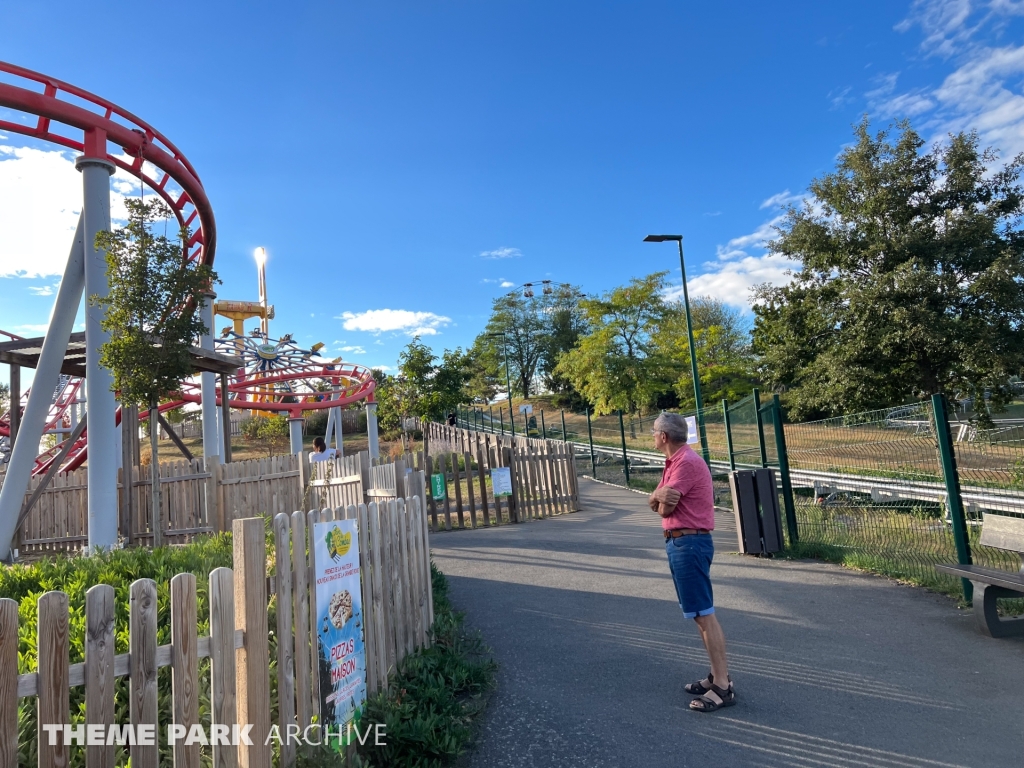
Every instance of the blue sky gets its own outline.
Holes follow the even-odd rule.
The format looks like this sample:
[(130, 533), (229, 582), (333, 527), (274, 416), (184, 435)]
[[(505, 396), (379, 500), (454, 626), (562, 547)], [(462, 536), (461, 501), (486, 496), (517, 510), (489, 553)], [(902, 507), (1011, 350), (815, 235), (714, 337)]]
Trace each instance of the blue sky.
[[(40, 71), (100, 94), (150, 122), (177, 144), (197, 168), (217, 214), (222, 298), (257, 299), (253, 248), (267, 248), (269, 297), (278, 311), (271, 335), (291, 332), (304, 344), (323, 340), (331, 353), (365, 365), (393, 367), (399, 351), (417, 331), (435, 350), (468, 345), (484, 324), (493, 298), (529, 280), (571, 282), (594, 294), (661, 268), (680, 280), (675, 248), (641, 243), (648, 232), (684, 233), (691, 294), (709, 294), (746, 308), (750, 284), (785, 280), (788, 264), (766, 256), (761, 244), (784, 203), (798, 200), (812, 177), (827, 172), (862, 114), (878, 125), (909, 116), (929, 140), (968, 127), (1008, 155), (1024, 150), (1024, 8), (1019, 1), (686, 4), (664, 2), (178, 3), (173, 6), (105, 2), (87, 14), (75, 3), (0, 2), (0, 59)], [(69, 155), (11, 134), (0, 139), (0, 328), (31, 335), (45, 328), (82, 189)]]

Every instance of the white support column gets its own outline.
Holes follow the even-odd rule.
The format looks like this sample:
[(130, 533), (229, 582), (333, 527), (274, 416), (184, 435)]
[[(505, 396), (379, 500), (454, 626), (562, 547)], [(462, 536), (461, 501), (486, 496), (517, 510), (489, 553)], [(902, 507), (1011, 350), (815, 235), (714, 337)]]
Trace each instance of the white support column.
[[(218, 430), (218, 423), (216, 399), (216, 375), (212, 372), (202, 372), (201, 377), (203, 456), (207, 458), (220, 455), (222, 442), (221, 436)], [(214, 319), (213, 304), (217, 294), (211, 292), (205, 294), (202, 309), (202, 319), (208, 330), (201, 338), (201, 347), (212, 351), (214, 347)]]
[(332, 409), (335, 415), (334, 421), (336, 426), (335, 436), (337, 457), (344, 457), (343, 432), (343, 426), (342, 409), (340, 406)]
[(84, 193), (83, 215), (84, 219), (85, 281), (86, 384), (89, 407), (87, 476), (88, 480), (88, 543), (90, 552), (113, 549), (117, 542), (118, 505), (116, 478), (116, 457), (120, 454), (115, 427), (115, 404), (111, 372), (99, 363), (100, 348), (110, 337), (100, 326), (105, 309), (91, 303), (92, 296), (106, 297), (109, 291), (106, 270), (106, 252), (95, 247), (96, 234), (110, 229), (110, 177), (116, 167), (104, 158), (82, 156), (77, 159), (75, 167), (82, 172)]
[(34, 378), (15, 443), (12, 448), (4, 481), (0, 489), (0, 559), (7, 560), (10, 556), (10, 549), (49, 409), (51, 396), (57, 384), (68, 342), (81, 301), (84, 285), (84, 214), (80, 218), (63, 277), (57, 295), (51, 320), (43, 343)]
[(366, 402), (367, 425), (367, 429), (370, 457), (374, 459), (379, 458), (379, 443), (377, 419), (376, 410), (378, 405), (374, 402)]
[(303, 454), (302, 429), (304, 419), (301, 417), (296, 418), (290, 417), (288, 420), (289, 424), (290, 444), (290, 452), (293, 454)]

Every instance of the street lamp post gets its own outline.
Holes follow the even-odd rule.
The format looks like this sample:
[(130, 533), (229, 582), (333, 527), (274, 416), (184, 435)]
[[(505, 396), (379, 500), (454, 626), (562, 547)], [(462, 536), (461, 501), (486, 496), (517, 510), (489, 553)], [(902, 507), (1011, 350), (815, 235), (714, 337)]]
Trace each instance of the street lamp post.
[(507, 341), (505, 332), (499, 332), (486, 335), (493, 338), (501, 337), (503, 345), (503, 352), (505, 360), (506, 376), (508, 396), (508, 400), (510, 408), (510, 424), (512, 436), (515, 437), (515, 431), (512, 401), (512, 395), (509, 364), (507, 348)]
[(655, 242), (676, 241), (678, 245), (681, 270), (684, 305), (686, 319), (692, 378), (693, 378), (699, 436), (703, 457), (706, 463), (710, 464), (710, 458), (706, 434), (702, 403), (702, 398), (692, 325), (692, 319), (688, 294), (682, 242), (683, 235), (649, 235), (644, 238), (644, 242)]

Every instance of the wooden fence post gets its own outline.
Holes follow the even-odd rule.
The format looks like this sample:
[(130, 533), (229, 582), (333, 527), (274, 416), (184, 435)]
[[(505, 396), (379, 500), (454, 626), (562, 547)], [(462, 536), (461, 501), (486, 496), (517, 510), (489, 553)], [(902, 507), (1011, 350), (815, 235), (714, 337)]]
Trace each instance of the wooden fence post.
[[(462, 504), (461, 479), (461, 473), (459, 467), (459, 454), (454, 451), (451, 455), (452, 468), (455, 480), (455, 501), (457, 508), (457, 516), (460, 530), (465, 528), (464, 514)], [(470, 473), (467, 471), (467, 478)]]
[(157, 661), (157, 590), (155, 582), (149, 579), (142, 579), (132, 582), (130, 596), (129, 683), (130, 693), (130, 720), (137, 730), (140, 725), (151, 725), (154, 729), (153, 733), (154, 739), (151, 745), (130, 745), (130, 756), (132, 768), (157, 768), (159, 761), (158, 734)]
[[(179, 573), (172, 578), (170, 585), (171, 598), (172, 692), (173, 723), (184, 727), (186, 735), (198, 721), (198, 669), (196, 579), (193, 573)], [(199, 768), (200, 762), (199, 744), (178, 739), (173, 746), (174, 768)]]
[(18, 602), (9, 598), (2, 598), (0, 602), (0, 766), (17, 766), (18, 737), (18, 717), (19, 699), (17, 695), (19, 640)]
[[(211, 674), (211, 724), (231, 727), (237, 723), (236, 694), (236, 665), (234, 591), (234, 578), (231, 568), (220, 567), (213, 570), (209, 576), (210, 641)], [(237, 768), (237, 746), (215, 743), (212, 748), (213, 768)]]
[[(290, 519), (288, 514), (282, 512), (274, 516), (277, 611), (277, 669), (279, 724), (284, 732), (295, 720), (295, 697), (293, 612), (292, 572), (290, 544)], [(280, 768), (291, 768), (296, 758), (296, 745), (288, 739), (281, 743)]]
[(233, 556), (235, 592), (236, 628), (244, 631), (244, 645), (237, 652), (237, 704), (239, 722), (252, 725), (253, 745), (239, 744), (239, 768), (271, 768), (271, 748), (263, 743), (270, 731), (269, 652), (268, 643), (266, 576), (266, 557), (263, 518), (248, 518), (233, 521)]
[(311, 724), (312, 709), (310, 636), (309, 573), (306, 556), (306, 514), (301, 511), (294, 511), (291, 516), (292, 550), (292, 568), (294, 576), (294, 589), (293, 614), (295, 642), (294, 646), (296, 707), (299, 727), (304, 728)]
[[(86, 666), (86, 723), (102, 725), (104, 734), (115, 721), (114, 702), (114, 588), (106, 584), (97, 584), (89, 589), (86, 594), (85, 662)], [(89, 745), (86, 749), (86, 762), (89, 768), (114, 768), (115, 745)]]
[(469, 505), (470, 524), (472, 528), (476, 529), (476, 507), (474, 489), (474, 478), (472, 468), (472, 459), (471, 454), (467, 449), (463, 454), (467, 484), (467, 490)]
[(37, 748), (39, 768), (66, 768), (70, 763), (70, 748), (60, 734), (50, 746), (48, 733), (42, 729), (44, 724), (70, 724), (69, 685), (69, 672), (68, 597), (65, 593), (52, 591), (44, 594), (38, 599), (37, 648), (38, 669), (37, 678)]

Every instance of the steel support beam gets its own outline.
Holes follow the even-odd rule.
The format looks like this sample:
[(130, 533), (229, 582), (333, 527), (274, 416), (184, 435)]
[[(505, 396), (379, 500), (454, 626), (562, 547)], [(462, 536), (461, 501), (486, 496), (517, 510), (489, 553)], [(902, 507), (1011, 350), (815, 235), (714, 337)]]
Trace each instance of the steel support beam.
[(120, 453), (115, 423), (116, 403), (112, 388), (113, 378), (111, 372), (100, 364), (100, 347), (109, 340), (109, 334), (101, 329), (105, 308), (94, 303), (95, 298), (105, 298), (109, 292), (105, 251), (96, 247), (95, 242), (98, 233), (110, 230), (110, 178), (116, 167), (106, 159), (85, 156), (77, 158), (76, 167), (83, 175), (84, 266), (85, 283), (86, 383), (89, 414), (87, 475), (88, 479), (88, 544), (90, 553), (115, 548), (117, 541), (117, 457)]
[[(21, 421), (18, 438), (13, 444), (4, 481), (0, 489), (0, 559), (8, 561), (13, 538), (50, 406), (50, 399), (58, 381), (67, 345), (81, 301), (84, 285), (84, 213), (80, 218), (63, 277), (57, 295), (49, 327), (43, 343), (28, 400)], [(113, 416), (110, 423), (113, 428)], [(116, 515), (116, 497), (114, 509)]]
[(370, 457), (374, 459), (379, 458), (379, 442), (377, 418), (377, 406), (376, 402), (367, 402), (366, 405), (368, 441)]
[[(216, 390), (216, 374), (212, 372), (204, 372), (200, 374), (202, 403), (201, 408), (203, 451), (204, 458), (219, 456), (221, 452), (221, 444), (217, 421)], [(204, 293), (201, 314), (203, 322), (207, 329), (207, 333), (202, 335), (200, 345), (203, 349), (214, 350), (214, 319), (213, 304), (216, 297), (215, 293)]]

